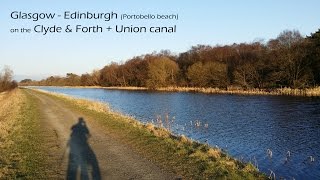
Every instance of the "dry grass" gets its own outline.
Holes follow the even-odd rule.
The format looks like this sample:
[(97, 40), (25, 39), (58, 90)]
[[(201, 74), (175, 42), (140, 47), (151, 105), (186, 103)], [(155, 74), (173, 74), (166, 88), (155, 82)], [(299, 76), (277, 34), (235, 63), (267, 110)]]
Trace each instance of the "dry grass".
[(0, 97), (0, 179), (4, 178), (8, 175), (13, 173), (14, 169), (13, 164), (18, 162), (22, 160), (22, 158), (20, 154), (11, 151), (12, 146), (14, 145), (14, 141), (12, 140), (11, 135), (20, 130), (21, 126), (18, 121), (19, 112), (26, 98), (21, 92), (17, 90), (13, 90), (13, 91), (1, 94)]
[(221, 157), (221, 150), (210, 148), (207, 153), (208, 153), (208, 156), (213, 158), (217, 159)]
[[(15, 126), (18, 113), (25, 97), (21, 93), (16, 90), (10, 92), (4, 93), (0, 95), (0, 128), (1, 126), (0, 132), (0, 136), (1, 140), (6, 140), (10, 132), (11, 132), (15, 129), (20, 127), (16, 126)], [(0, 144), (3, 145), (3, 143)]]
[(128, 86), (126, 87), (103, 87), (101, 88), (108, 89), (112, 89), (127, 90), (148, 90), (148, 88), (144, 87), (136, 87), (132, 86)]
[(46, 91), (37, 89), (32, 89), (39, 92), (50, 94), (53, 95), (57, 97), (63, 98), (74, 102), (75, 104), (88, 109), (91, 110), (99, 112), (108, 112), (110, 111), (109, 106), (104, 103), (96, 102), (94, 102), (84, 99), (75, 98), (68, 96), (57, 93), (51, 92)]
[(230, 94), (251, 95), (280, 95), (301, 96), (320, 96), (320, 87), (311, 88), (303, 89), (281, 88), (273, 89), (267, 90), (269, 89), (256, 89), (256, 88), (245, 90), (241, 88), (233, 87), (228, 88), (228, 90), (221, 89), (217, 88), (209, 88), (189, 87), (164, 87), (166, 88), (161, 88), (157, 89), (160, 91), (183, 92), (196, 92), (214, 94)]
[(320, 87), (309, 88), (303, 89), (295, 89), (284, 87), (286, 88), (281, 88), (275, 89), (269, 92), (266, 92), (266, 90), (259, 90), (268, 94), (269, 93), (271, 95), (281, 95), (298, 96), (306, 96), (310, 97), (315, 96), (320, 96)]
[(45, 168), (43, 164), (45, 157), (42, 151), (42, 145), (43, 141), (42, 136), (39, 135), (40, 130), (39, 121), (39, 115), (35, 99), (31, 98), (19, 89), (16, 89), (0, 95), (0, 179), (42, 179), (46, 177), (45, 172)]

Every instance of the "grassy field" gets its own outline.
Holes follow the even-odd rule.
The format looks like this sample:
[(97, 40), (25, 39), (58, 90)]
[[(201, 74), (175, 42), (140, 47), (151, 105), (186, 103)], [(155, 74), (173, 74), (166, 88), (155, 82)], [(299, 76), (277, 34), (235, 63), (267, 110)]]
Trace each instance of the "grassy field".
[(104, 127), (106, 132), (110, 133), (114, 137), (118, 139), (122, 143), (127, 145), (137, 152), (160, 165), (164, 169), (175, 173), (181, 175), (187, 179), (265, 179), (266, 177), (257, 171), (252, 164), (246, 164), (236, 160), (220, 150), (191, 140), (183, 136), (176, 136), (164, 129), (158, 128), (151, 124), (142, 124), (131, 118), (109, 111), (105, 105), (84, 100), (80, 100), (51, 93), (43, 93), (62, 103), (66, 104), (68, 108), (79, 113), (91, 118)]
[(12, 91), (0, 94), (0, 179), (41, 179), (46, 177), (44, 168), (45, 156), (43, 152), (44, 145), (40, 133), (39, 119), (40, 119), (36, 100), (27, 94), (20, 90), (17, 89)]

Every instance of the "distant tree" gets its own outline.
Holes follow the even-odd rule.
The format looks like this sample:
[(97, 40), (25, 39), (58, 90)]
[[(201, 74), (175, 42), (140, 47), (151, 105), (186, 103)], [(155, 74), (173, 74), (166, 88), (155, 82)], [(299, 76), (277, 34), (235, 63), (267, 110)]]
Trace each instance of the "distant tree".
[(281, 46), (288, 48), (293, 47), (291, 46), (301, 41), (303, 38), (299, 31), (295, 30), (286, 30), (282, 32), (278, 35), (277, 40)]
[(177, 59), (177, 62), (184, 76), (185, 75), (186, 75), (188, 68), (195, 63), (199, 61), (200, 61), (200, 56), (198, 52), (199, 50), (200, 49), (194, 46), (193, 46), (191, 50), (187, 51), (188, 52), (181, 53)]
[(2, 86), (6, 86), (6, 84), (11, 82), (13, 77), (13, 71), (7, 66), (6, 66), (2, 69), (1, 74), (1, 78)]
[(154, 89), (160, 87), (164, 87), (175, 84), (177, 75), (179, 70), (178, 66), (176, 62), (166, 57), (159, 57), (149, 62), (148, 67), (148, 77), (146, 83), (147, 87)]
[(14, 89), (18, 87), (18, 82), (14, 80), (12, 81), (11, 82), (9, 88), (10, 89)]
[(119, 78), (120, 80), (119, 73), (119, 65), (117, 63), (113, 62), (111, 64), (106, 66), (102, 69), (100, 71), (100, 82), (102, 86), (119, 86), (122, 84), (120, 83), (119, 82)]
[(121, 67), (122, 69), (122, 73), (126, 81), (127, 85), (132, 86), (145, 86), (145, 82), (147, 78), (148, 68), (148, 62), (142, 57), (134, 57), (128, 61)]
[(82, 74), (80, 78), (81, 87), (82, 86), (93, 86), (94, 84), (94, 83), (90, 74), (86, 73), (87, 74)]
[(16, 88), (18, 86), (17, 82), (13, 80), (13, 71), (7, 66), (5, 66), (0, 73), (0, 92), (6, 91), (12, 89)]
[(24, 84), (28, 83), (31, 83), (32, 81), (32, 79), (24, 79), (19, 82), (21, 83), (26, 83)]
[(278, 37), (277, 39), (272, 41), (273, 53), (271, 56), (272, 60), (271, 64), (273, 71), (271, 74), (270, 80), (281, 85), (288, 86), (295, 88), (299, 88), (307, 86), (313, 78), (313, 76), (309, 68), (310, 66), (310, 62), (307, 58), (306, 43), (304, 39), (298, 31), (283, 31)]
[(206, 63), (198, 62), (190, 66), (188, 70), (187, 75), (190, 80), (190, 81), (193, 86), (204, 87), (224, 87), (224, 88), (228, 85), (227, 74), (227, 68), (226, 64), (221, 63), (217, 62), (208, 62)]
[(19, 84), (19, 85), (24, 86), (29, 86), (34, 85), (35, 81), (34, 83), (32, 79), (24, 79), (20, 81)]
[(234, 73), (235, 78), (235, 82), (240, 85), (246, 88), (250, 88), (253, 83), (254, 79), (257, 75), (257, 72), (255, 68), (252, 64), (246, 63), (248, 64), (241, 65), (237, 67)]
[(311, 67), (312, 63), (312, 62), (308, 57), (308, 46), (306, 41), (304, 40), (303, 40), (293, 45), (292, 50), (293, 51), (292, 56), (292, 60), (289, 64), (289, 80), (292, 88), (304, 88), (309, 86), (313, 82), (314, 78)]
[(90, 75), (92, 83), (92, 85), (96, 86), (100, 85), (100, 77), (101, 75), (99, 70), (93, 70)]
[(228, 84), (227, 73), (227, 68), (226, 64), (221, 63), (217, 62), (209, 62), (205, 64), (205, 72), (207, 73), (205, 77), (206, 77), (207, 81), (209, 86), (212, 87), (226, 88)]
[(318, 86), (320, 83), (320, 29), (318, 29), (318, 31), (314, 33), (307, 37), (307, 42), (308, 58), (310, 61), (310, 68), (313, 74), (314, 80), (314, 84), (315, 82)]
[(57, 82), (59, 81), (57, 80), (61, 78), (57, 76), (51, 76), (49, 77), (43, 81), (42, 85), (51, 86), (58, 85)]
[(267, 57), (266, 59), (267, 50), (265, 46), (259, 42), (255, 42), (250, 44), (240, 44), (239, 46), (235, 47), (237, 55), (234, 58), (235, 64), (234, 62), (233, 76), (234, 80), (233, 83), (237, 85), (241, 85), (242, 87), (249, 88), (262, 88), (265, 84), (267, 77), (268, 70), (267, 63)]
[(80, 78), (80, 82), (81, 86), (96, 86), (100, 85), (100, 72), (99, 70), (96, 70), (92, 71), (89, 75), (89, 73), (82, 74)]
[(64, 83), (68, 86), (80, 86), (81, 84), (81, 80), (80, 76), (76, 75), (78, 74), (71, 73), (67, 73), (66, 76), (66, 80), (65, 78), (66, 83)]
[(192, 86), (204, 87), (207, 86), (208, 82), (206, 78), (205, 77), (207, 72), (206, 71), (204, 66), (202, 62), (198, 62), (196, 63), (195, 63), (191, 66), (188, 68), (187, 75), (188, 79), (189, 79)]

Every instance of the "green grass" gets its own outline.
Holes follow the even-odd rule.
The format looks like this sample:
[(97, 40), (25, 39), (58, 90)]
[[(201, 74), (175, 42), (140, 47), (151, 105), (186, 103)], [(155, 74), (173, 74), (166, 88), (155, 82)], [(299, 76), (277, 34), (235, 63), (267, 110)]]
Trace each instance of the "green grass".
[(21, 96), (23, 99), (20, 104), (14, 104), (19, 107), (19, 113), (15, 115), (15, 124), (20, 128), (16, 128), (9, 134), (8, 138), (12, 143), (9, 148), (5, 152), (8, 158), (9, 165), (10, 171), (6, 175), (5, 179), (44, 179), (46, 176), (44, 167), (45, 157), (43, 149), (43, 140), (40, 134), (40, 115), (36, 100), (36, 99), (24, 92)]
[[(164, 169), (180, 175), (187, 179), (266, 179), (266, 176), (256, 170), (252, 164), (245, 164), (238, 161), (221, 151), (208, 146), (208, 145), (198, 143), (184, 137), (178, 137), (174, 136), (168, 131), (148, 125), (143, 125), (135, 120), (112, 112), (96, 112), (98, 111), (88, 109), (87, 106), (79, 105), (76, 101), (69, 98), (65, 98), (51, 94), (41, 92), (37, 92), (45, 94), (50, 97), (65, 104), (67, 108), (69, 108), (87, 117), (100, 123), (105, 129), (109, 133), (123, 143), (129, 146), (135, 151), (141, 154), (154, 162)], [(87, 102), (91, 104), (95, 102)]]

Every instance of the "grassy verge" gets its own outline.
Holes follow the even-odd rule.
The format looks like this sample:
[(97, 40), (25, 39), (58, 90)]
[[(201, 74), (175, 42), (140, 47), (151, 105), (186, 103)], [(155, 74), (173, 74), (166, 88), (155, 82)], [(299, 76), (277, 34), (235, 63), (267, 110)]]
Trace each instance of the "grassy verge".
[(236, 160), (220, 150), (207, 145), (192, 141), (184, 136), (175, 136), (165, 129), (158, 128), (151, 124), (144, 125), (133, 119), (119, 114), (108, 111), (103, 105), (88, 101), (75, 99), (52, 93), (46, 93), (37, 91), (39, 93), (43, 93), (60, 102), (65, 104), (67, 108), (89, 117), (102, 125), (108, 133), (110, 133), (122, 142), (132, 147), (135, 151), (140, 153), (144, 156), (160, 165), (163, 169), (168, 170), (181, 175), (187, 179), (265, 179), (266, 177), (257, 171), (252, 164), (246, 164)]
[(1, 143), (0, 154), (0, 179), (41, 179), (45, 177), (45, 173), (43, 164), (45, 160), (45, 157), (42, 152), (42, 143), (43, 141), (40, 135), (39, 119), (39, 110), (37, 107), (36, 100), (20, 90), (17, 89), (10, 92), (4, 93), (0, 99), (0, 138)]

